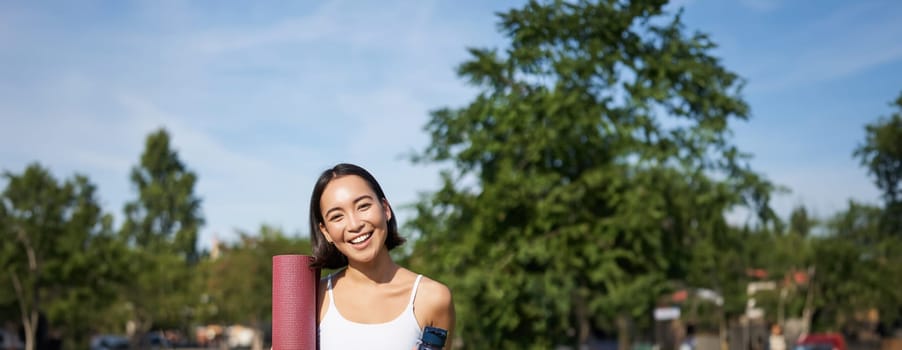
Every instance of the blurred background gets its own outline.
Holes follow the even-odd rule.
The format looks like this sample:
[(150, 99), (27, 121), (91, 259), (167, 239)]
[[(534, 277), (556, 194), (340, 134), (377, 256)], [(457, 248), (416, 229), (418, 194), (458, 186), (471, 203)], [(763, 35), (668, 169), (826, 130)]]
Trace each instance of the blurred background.
[(458, 313), (456, 349), (782, 349), (902, 349), (902, 40), (902, 3), (890, 1), (681, 0), (683, 1), (466, 1), (269, 2), (97, 1), (56, 3), (0, 1), (0, 349), (268, 348), (271, 335), (271, 256), (310, 253), (307, 206), (316, 175), (338, 162), (352, 162), (367, 168), (378, 178), (395, 208), (407, 243), (392, 252), (403, 265), (449, 285)]

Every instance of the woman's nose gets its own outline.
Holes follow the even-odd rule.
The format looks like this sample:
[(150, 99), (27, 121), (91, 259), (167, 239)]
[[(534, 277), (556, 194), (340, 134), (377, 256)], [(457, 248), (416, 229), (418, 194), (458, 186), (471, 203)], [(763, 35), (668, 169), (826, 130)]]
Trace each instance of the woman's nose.
[(348, 227), (349, 231), (354, 232), (360, 231), (363, 227), (363, 220), (359, 219), (357, 215), (352, 213), (348, 217)]

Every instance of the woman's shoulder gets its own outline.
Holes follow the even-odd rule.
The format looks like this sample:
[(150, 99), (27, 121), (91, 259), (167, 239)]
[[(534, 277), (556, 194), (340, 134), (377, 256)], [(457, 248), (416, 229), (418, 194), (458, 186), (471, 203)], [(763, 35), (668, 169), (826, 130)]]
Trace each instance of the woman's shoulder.
[(438, 306), (451, 304), (452, 294), (450, 289), (446, 285), (427, 276), (422, 276), (417, 294), (417, 298), (423, 298), (430, 304), (436, 305)]
[[(414, 281), (418, 276), (422, 276), (418, 286), (417, 298), (419, 298), (420, 293), (425, 291), (431, 294), (437, 294), (450, 296), (450, 290), (446, 285), (423, 274), (401, 267), (399, 271), (402, 281)], [(410, 282), (401, 282), (405, 284)]]
[[(452, 308), (452, 294), (450, 288), (444, 284), (425, 275), (422, 275), (416, 293), (416, 306), (427, 309), (430, 314), (437, 313), (439, 314), (448, 312), (448, 309)], [(414, 277), (418, 273), (410, 272)]]
[(317, 289), (319, 294), (321, 295), (327, 290), (330, 283), (334, 284), (339, 275), (346, 269), (342, 268), (341, 269), (335, 270), (325, 275), (321, 275), (319, 280), (317, 284)]
[(455, 311), (450, 288), (443, 283), (423, 275), (420, 281), (415, 300), (414, 305), (415, 314), (420, 323), (420, 326), (432, 326), (442, 328), (450, 332), (453, 332), (455, 321)]
[(334, 284), (334, 280), (339, 278), (343, 276), (345, 271), (347, 270), (347, 266), (333, 270), (329, 270), (328, 273), (324, 274), (321, 275), (320, 282), (324, 283), (328, 281), (330, 279), (332, 279)]

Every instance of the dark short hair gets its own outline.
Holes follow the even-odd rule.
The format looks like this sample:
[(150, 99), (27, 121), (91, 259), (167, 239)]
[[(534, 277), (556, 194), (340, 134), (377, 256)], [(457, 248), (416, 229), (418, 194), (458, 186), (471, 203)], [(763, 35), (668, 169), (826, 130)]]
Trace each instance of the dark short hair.
[[(314, 260), (311, 266), (317, 268), (336, 269), (348, 265), (347, 257), (343, 254), (331, 243), (329, 243), (324, 237), (319, 225), (324, 223), (320, 201), (326, 186), (333, 180), (340, 177), (351, 175), (358, 176), (365, 180), (380, 200), (388, 201), (381, 187), (373, 175), (363, 168), (353, 164), (341, 163), (323, 172), (319, 177), (315, 185), (310, 201), (310, 213), (309, 220), (312, 248)], [(399, 235), (397, 221), (393, 210), (390, 206), (391, 216), (387, 223), (387, 234), (385, 245), (390, 250), (404, 243), (405, 239)]]

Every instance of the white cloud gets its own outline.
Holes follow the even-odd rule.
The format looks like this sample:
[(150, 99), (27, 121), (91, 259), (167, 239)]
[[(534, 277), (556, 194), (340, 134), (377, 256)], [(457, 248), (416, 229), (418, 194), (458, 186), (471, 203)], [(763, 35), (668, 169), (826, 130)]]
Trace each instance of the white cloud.
[(902, 13), (895, 11), (885, 11), (875, 4), (863, 3), (849, 3), (848, 6), (837, 8), (831, 15), (811, 23), (799, 24), (798, 30), (782, 34), (776, 37), (754, 55), (749, 57), (752, 61), (746, 61), (746, 65), (750, 66), (751, 82), (749, 88), (753, 91), (779, 91), (841, 78), (862, 72), (877, 66), (902, 59), (902, 43), (897, 38), (902, 30)]
[(782, 4), (782, 0), (740, 0), (740, 3), (747, 8), (759, 12), (771, 12), (780, 8)]
[(434, 36), (429, 27), (436, 25), (429, 22), (435, 19), (434, 1), (422, 1), (395, 3), (363, 3), (339, 1), (325, 2), (309, 15), (296, 17), (291, 17), (263, 26), (216, 27), (195, 33), (188, 33), (188, 38), (181, 41), (181, 51), (213, 55), (229, 55), (239, 51), (251, 51), (289, 45), (308, 45), (314, 43), (333, 45), (343, 47), (350, 55), (359, 50), (371, 50), (384, 51), (400, 49), (406, 51), (430, 41), (442, 40), (442, 36)]
[(182, 44), (185, 51), (216, 55), (229, 54), (234, 51), (249, 50), (272, 45), (282, 45), (303, 43), (334, 36), (342, 26), (334, 18), (342, 12), (338, 7), (339, 2), (326, 2), (312, 14), (308, 16), (291, 18), (262, 27), (220, 28), (192, 35)]

